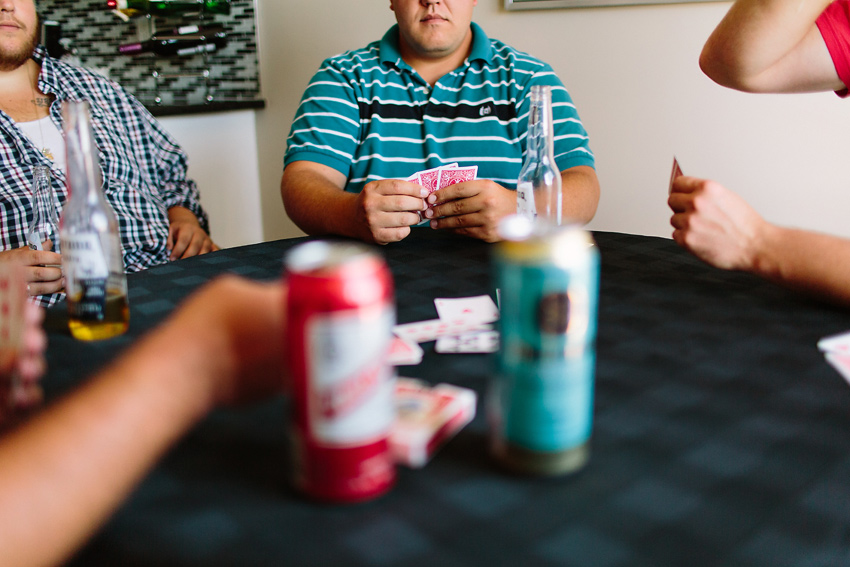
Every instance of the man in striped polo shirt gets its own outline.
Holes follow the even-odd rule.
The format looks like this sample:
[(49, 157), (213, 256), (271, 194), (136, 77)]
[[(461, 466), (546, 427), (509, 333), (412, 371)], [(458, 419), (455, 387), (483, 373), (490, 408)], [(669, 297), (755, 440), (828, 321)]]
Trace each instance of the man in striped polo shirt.
[[(532, 85), (552, 85), (556, 162), (562, 174), (564, 217), (587, 223), (594, 216), (599, 198), (599, 187), (587, 135), (568, 93), (550, 66), (487, 35), (471, 19), (477, 0), (389, 0), (397, 22), (379, 42), (325, 60), (307, 88), (293, 122), (288, 140), (281, 191), (287, 214), (307, 234), (339, 234), (382, 244), (403, 239), (420, 220), (419, 211), (423, 211), (432, 228), (450, 230), (488, 241), (498, 240), (497, 221), (516, 211), (516, 184), (523, 159)], [(463, 166), (478, 165), (478, 179), (443, 188), (431, 195), (416, 183), (405, 181), (414, 172), (456, 162)]]

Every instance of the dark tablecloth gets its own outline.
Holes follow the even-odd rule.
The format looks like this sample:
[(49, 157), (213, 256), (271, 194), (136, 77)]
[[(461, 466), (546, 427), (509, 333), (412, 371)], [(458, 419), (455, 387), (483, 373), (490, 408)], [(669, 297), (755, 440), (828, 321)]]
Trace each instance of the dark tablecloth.
[[(369, 503), (343, 507), (314, 503), (292, 492), (288, 482), (287, 398), (282, 396), (249, 408), (216, 411), (170, 451), (99, 534), (72, 561), (73, 566), (424, 565), (652, 566), (850, 566), (850, 386), (826, 363), (816, 347), (818, 338), (850, 329), (849, 311), (809, 300), (750, 276), (711, 269), (666, 239), (595, 232), (602, 258), (595, 416), (591, 460), (581, 473), (560, 479), (524, 478), (505, 473), (488, 457), (483, 397), (491, 365), (487, 355), (436, 354), (429, 342), (421, 365), (399, 368), (400, 375), (462, 385), (479, 391), (478, 416), (422, 470), (400, 469), (398, 484), (389, 495)], [(278, 279), (284, 252), (303, 238), (224, 250), (130, 275), (131, 329), (125, 336), (98, 343), (80, 343), (67, 336), (62, 306), (48, 313), (50, 334), (48, 396), (52, 399), (81, 381), (160, 321), (191, 291), (223, 271), (258, 279)], [(381, 248), (396, 281), (399, 323), (436, 318), (433, 298), (494, 294), (489, 273), (489, 244), (423, 229), (404, 241)]]

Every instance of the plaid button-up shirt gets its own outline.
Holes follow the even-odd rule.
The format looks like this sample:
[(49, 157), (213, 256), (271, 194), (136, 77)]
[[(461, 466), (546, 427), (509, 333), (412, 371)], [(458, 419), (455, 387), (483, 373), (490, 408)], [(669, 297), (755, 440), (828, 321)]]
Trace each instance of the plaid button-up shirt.
[[(119, 223), (125, 271), (133, 272), (168, 262), (167, 239), (169, 230), (168, 209), (175, 206), (185, 207), (196, 215), (204, 229), (208, 230), (207, 217), (199, 202), (199, 194), (195, 183), (186, 177), (187, 157), (177, 143), (157, 122), (141, 103), (117, 84), (91, 71), (69, 65), (52, 58), (39, 46), (32, 57), (42, 66), (38, 81), (39, 90), (56, 98), (50, 109), (50, 117), (61, 131), (63, 127), (61, 108), (64, 101), (89, 101), (91, 108), (92, 129), (99, 155), (105, 197), (115, 211)], [(55, 167), (5, 113), (0, 112), (0, 250), (8, 250), (27, 245), (26, 233), (32, 213), (31, 197), (34, 166), (50, 166), (57, 210), (60, 217), (68, 196), (65, 172)], [(60, 298), (61, 294), (39, 297), (41, 305), (50, 305)]]

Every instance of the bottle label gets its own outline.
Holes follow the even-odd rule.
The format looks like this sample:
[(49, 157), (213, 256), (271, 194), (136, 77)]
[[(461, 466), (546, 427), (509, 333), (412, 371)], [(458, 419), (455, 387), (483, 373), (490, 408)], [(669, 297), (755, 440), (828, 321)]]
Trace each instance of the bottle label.
[(589, 439), (592, 427), (598, 285), (599, 262), (595, 250), (581, 247), (557, 247), (558, 258), (571, 257), (570, 266), (560, 266), (551, 261), (525, 266), (501, 260), (496, 263), (497, 282), (501, 292), (501, 348), (497, 355), (495, 388), (489, 403), (494, 415), (497, 436), (516, 446), (534, 451), (557, 452), (577, 447)]
[(106, 311), (107, 287), (107, 278), (88, 278), (77, 281), (80, 292), (77, 298), (71, 302), (71, 316), (79, 320), (90, 321), (101, 321), (105, 319)]
[(176, 52), (177, 55), (182, 56), (190, 55), (199, 53), (208, 52), (213, 52), (217, 48), (215, 44), (205, 44), (203, 45), (195, 46), (181, 49)]
[(91, 232), (68, 235), (63, 239), (63, 259), (66, 263), (65, 270), (66, 276), (77, 279), (88, 279), (92, 278), (105, 279), (108, 275), (107, 259), (102, 246), (98, 233)]
[(311, 430), (316, 441), (327, 446), (348, 446), (366, 444), (387, 436), (394, 418), (393, 389), (393, 371), (386, 362), (393, 317), (391, 309), (381, 306), (376, 308), (317, 314), (306, 326), (308, 349), (308, 412)]
[(517, 187), (517, 214), (523, 216), (534, 219), (536, 215), (533, 186), (532, 182), (520, 182)]

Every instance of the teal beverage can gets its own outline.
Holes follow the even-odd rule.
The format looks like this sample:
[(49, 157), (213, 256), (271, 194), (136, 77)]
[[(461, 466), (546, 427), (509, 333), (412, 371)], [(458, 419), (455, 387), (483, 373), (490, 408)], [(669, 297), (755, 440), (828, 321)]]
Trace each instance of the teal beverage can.
[(579, 226), (540, 227), (518, 217), (510, 217), (501, 227), (504, 240), (494, 249), (492, 265), (500, 302), (500, 348), (496, 355), (494, 374), (488, 394), (487, 407), (491, 433), (491, 450), (495, 457), (509, 468), (521, 473), (552, 476), (578, 471), (587, 463), (590, 453), (589, 443), (592, 429), (595, 370), (595, 344), (597, 324), (599, 280), (599, 252), (591, 235)]

